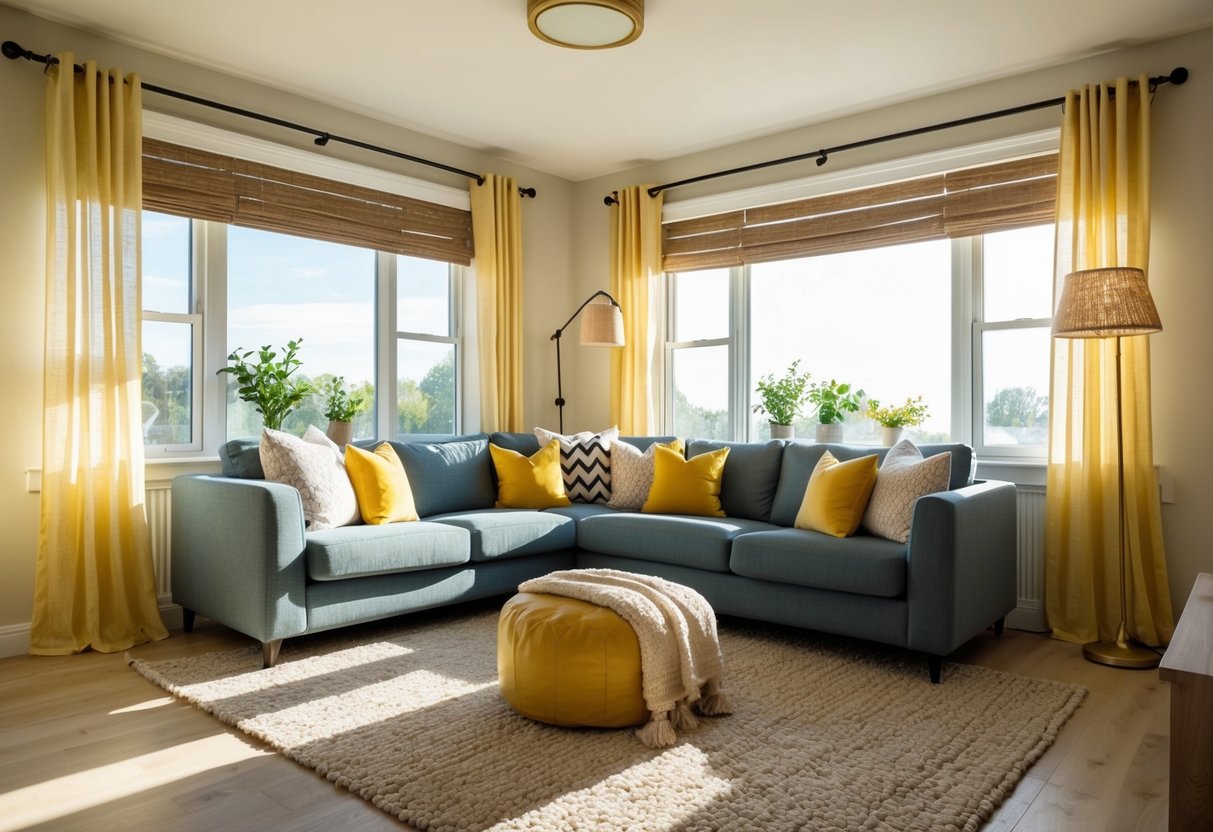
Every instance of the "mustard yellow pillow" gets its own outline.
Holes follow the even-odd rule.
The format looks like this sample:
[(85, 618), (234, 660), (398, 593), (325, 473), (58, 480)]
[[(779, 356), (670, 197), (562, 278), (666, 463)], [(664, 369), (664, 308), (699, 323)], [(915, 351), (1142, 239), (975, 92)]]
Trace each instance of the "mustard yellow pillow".
[(498, 498), (495, 506), (502, 508), (523, 508), (538, 509), (571, 505), (565, 491), (560, 459), (560, 442), (554, 438), (530, 457), (490, 443), (489, 447), (498, 482)]
[(827, 450), (812, 471), (795, 523), (796, 528), (816, 531), (840, 538), (853, 535), (859, 527), (877, 478), (877, 456), (873, 454), (841, 463)]
[(681, 453), (659, 444), (655, 450), (653, 483), (641, 511), (648, 513), (675, 514), (725, 517), (720, 501), (721, 479), (729, 448), (724, 448), (685, 459)]
[(396, 522), (415, 521), (419, 520), (411, 487), (399, 456), (389, 443), (385, 442), (375, 448), (374, 452), (369, 452), (353, 445), (347, 445), (344, 456), (346, 470), (355, 493), (360, 514), (364, 523), (376, 525)]

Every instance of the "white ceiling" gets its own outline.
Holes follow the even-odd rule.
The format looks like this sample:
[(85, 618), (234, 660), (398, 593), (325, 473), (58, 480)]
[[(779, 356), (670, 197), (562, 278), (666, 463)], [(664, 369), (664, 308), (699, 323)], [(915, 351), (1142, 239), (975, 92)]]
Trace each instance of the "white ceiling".
[[(151, 50), (434, 135), (575, 181), (881, 106), (1213, 25), (1213, 2), (1202, 0), (685, 0), (647, 0), (645, 30), (637, 42), (614, 50), (573, 51), (542, 43), (527, 30), (526, 0), (75, 0), (3, 0), (10, 5)], [(68, 49), (72, 44), (21, 44), (36, 51)], [(1167, 72), (1172, 67), (1143, 67), (1144, 71)]]

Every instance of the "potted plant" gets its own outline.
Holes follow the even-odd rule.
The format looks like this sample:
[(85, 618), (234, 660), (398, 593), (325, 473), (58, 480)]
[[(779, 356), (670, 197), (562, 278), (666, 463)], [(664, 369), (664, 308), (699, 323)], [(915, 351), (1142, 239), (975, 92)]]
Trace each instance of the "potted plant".
[(908, 397), (903, 405), (881, 406), (879, 400), (869, 399), (866, 415), (882, 427), (882, 444), (887, 447), (894, 445), (900, 438), (904, 428), (917, 426), (925, 420), (929, 411), (928, 406), (924, 403), (921, 395), (915, 399)]
[(842, 423), (847, 412), (858, 412), (865, 391), (853, 389), (849, 383), (841, 383), (832, 378), (827, 382), (814, 383), (808, 391), (807, 396), (809, 402), (813, 404), (818, 423), (816, 435), (816, 442), (841, 442), (843, 437), (842, 432)]
[(810, 374), (797, 372), (801, 360), (797, 359), (791, 363), (784, 375), (778, 379), (771, 373), (759, 379), (756, 388), (760, 401), (753, 406), (753, 412), (769, 415), (771, 438), (793, 438), (793, 421), (800, 413), (807, 399), (807, 389), (809, 384)]
[[(235, 377), (238, 387), (236, 393), (241, 400), (251, 403), (262, 416), (264, 427), (280, 431), (283, 421), (313, 389), (308, 382), (290, 378), (301, 365), (301, 361), (296, 357), (302, 338), (288, 342), (279, 359), (277, 351), (267, 345), (255, 350), (236, 349), (226, 358), (231, 365), (218, 370), (218, 373), (228, 373)], [(255, 363), (248, 360), (256, 355)]]
[(341, 447), (352, 442), (353, 434), (352, 420), (363, 408), (365, 401), (364, 396), (347, 393), (344, 376), (334, 376), (322, 384), (321, 391), (326, 397), (324, 415), (329, 421), (326, 435)]

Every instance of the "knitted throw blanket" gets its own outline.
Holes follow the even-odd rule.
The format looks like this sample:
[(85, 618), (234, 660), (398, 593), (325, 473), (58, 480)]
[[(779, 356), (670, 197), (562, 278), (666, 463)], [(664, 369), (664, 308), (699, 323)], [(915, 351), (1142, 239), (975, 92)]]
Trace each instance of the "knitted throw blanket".
[(636, 732), (647, 747), (669, 747), (677, 741), (676, 729), (692, 729), (698, 724), (691, 707), (703, 715), (720, 715), (732, 712), (727, 697), (722, 693), (723, 659), (719, 645), (714, 614), (706, 600), (695, 590), (660, 578), (610, 569), (561, 570), (520, 584), (519, 592), (554, 594), (574, 598), (612, 609), (631, 625), (638, 638), (641, 658), (643, 696), (651, 714), (650, 721)]

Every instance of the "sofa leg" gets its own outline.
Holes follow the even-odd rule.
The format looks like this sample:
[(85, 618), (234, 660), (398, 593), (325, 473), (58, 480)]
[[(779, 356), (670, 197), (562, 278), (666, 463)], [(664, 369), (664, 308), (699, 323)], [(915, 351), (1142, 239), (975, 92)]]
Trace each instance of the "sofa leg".
[(194, 611), (184, 607), (182, 610), (183, 631), (186, 633), (191, 633), (194, 627), (196, 615)]
[(283, 639), (279, 638), (262, 644), (263, 650), (263, 669), (271, 668), (276, 664)]
[(996, 637), (1000, 637), (1003, 635), (1005, 624), (1005, 615), (994, 622), (993, 627)]
[(931, 682), (934, 684), (939, 684), (941, 679), (942, 663), (942, 657), (932, 655), (928, 657), (928, 666)]

